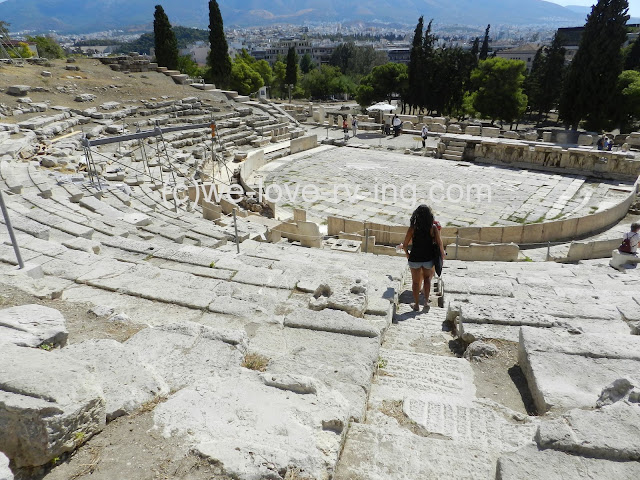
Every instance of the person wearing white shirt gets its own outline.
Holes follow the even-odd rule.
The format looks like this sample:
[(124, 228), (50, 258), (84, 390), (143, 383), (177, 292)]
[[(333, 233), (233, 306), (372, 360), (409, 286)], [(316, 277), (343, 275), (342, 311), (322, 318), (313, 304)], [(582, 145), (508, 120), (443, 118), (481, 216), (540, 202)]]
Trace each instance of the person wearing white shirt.
[(426, 139), (428, 135), (428, 129), (426, 125), (427, 124), (423, 125), (421, 133), (422, 141), (422, 145), (424, 149), (426, 146)]
[[(631, 254), (637, 255), (638, 244), (640, 243), (640, 223), (635, 222), (631, 226), (630, 232), (626, 232), (623, 237), (623, 242), (629, 239), (630, 250), (631, 248)], [(623, 253), (628, 253), (627, 251)]]

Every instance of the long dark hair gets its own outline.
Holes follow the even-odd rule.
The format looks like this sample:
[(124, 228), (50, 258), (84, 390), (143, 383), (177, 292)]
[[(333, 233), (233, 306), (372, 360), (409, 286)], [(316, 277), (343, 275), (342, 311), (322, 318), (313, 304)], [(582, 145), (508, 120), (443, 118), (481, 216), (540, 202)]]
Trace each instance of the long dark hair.
[(423, 204), (417, 207), (413, 213), (410, 220), (410, 227), (412, 227), (414, 231), (414, 235), (417, 234), (427, 234), (431, 235), (431, 230), (434, 222), (434, 218), (433, 214), (431, 210), (428, 206)]

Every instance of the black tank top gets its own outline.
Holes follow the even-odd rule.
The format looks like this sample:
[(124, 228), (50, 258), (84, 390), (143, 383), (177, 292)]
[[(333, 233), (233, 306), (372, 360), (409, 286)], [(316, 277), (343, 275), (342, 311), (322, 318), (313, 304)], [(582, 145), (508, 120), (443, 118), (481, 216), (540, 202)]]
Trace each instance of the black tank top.
[(422, 233), (414, 232), (412, 240), (412, 246), (408, 261), (413, 262), (427, 262), (433, 260), (433, 252), (434, 248), (433, 246), (434, 240), (432, 237), (433, 226), (429, 232)]

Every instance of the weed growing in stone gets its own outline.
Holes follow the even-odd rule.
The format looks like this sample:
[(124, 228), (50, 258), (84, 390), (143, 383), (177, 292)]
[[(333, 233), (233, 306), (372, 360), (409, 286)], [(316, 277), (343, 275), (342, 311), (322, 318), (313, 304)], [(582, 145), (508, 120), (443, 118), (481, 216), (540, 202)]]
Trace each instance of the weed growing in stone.
[(244, 357), (242, 364), (242, 367), (252, 370), (262, 372), (266, 371), (269, 362), (268, 358), (262, 355), (255, 353), (247, 353)]
[(48, 351), (52, 350), (54, 348), (53, 344), (48, 343), (44, 343), (40, 345), (39, 348), (43, 350)]

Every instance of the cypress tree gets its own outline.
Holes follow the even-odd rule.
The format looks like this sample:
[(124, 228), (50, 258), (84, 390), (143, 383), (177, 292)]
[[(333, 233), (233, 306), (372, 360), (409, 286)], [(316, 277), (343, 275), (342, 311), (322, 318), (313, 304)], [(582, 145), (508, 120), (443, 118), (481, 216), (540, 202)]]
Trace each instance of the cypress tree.
[(640, 34), (629, 48), (626, 55), (624, 69), (627, 70), (640, 70)]
[(419, 108), (424, 106), (420, 100), (424, 80), (421, 76), (422, 71), (423, 57), (422, 45), (423, 39), (423, 16), (421, 16), (415, 29), (410, 55), (410, 59), (408, 67), (408, 82), (407, 103), (413, 108)]
[(437, 68), (438, 59), (434, 48), (437, 38), (432, 32), (432, 19), (427, 26), (424, 36), (422, 48), (422, 70), (421, 75), (424, 79), (423, 86), (421, 90), (422, 94), (421, 103), (426, 107), (428, 111), (432, 111), (438, 108), (437, 91), (438, 87), (436, 78), (437, 74)]
[(626, 38), (626, 23), (629, 18), (627, 0), (599, 0), (588, 17), (578, 50), (569, 69), (559, 105), (559, 115), (566, 125), (576, 130), (581, 120), (586, 120), (587, 128), (599, 131), (605, 129), (615, 116), (615, 86), (623, 66), (621, 48)]
[(209, 0), (209, 31), (210, 51), (207, 59), (207, 63), (210, 67), (210, 76), (212, 81), (218, 88), (222, 87), (226, 87), (229, 83), (232, 65), (228, 52), (228, 46), (224, 31), (223, 22), (219, 7), (216, 0)]
[(489, 39), (490, 23), (485, 30), (485, 34), (483, 40), (482, 46), (479, 53), (479, 60), (485, 60), (488, 58), (489, 46)]
[(285, 83), (289, 85), (293, 85), (293, 89), (297, 83), (298, 78), (297, 67), (298, 62), (296, 53), (294, 47), (290, 47), (287, 54), (286, 68)]
[(542, 104), (542, 85), (545, 67), (546, 65), (546, 59), (541, 46), (537, 51), (533, 61), (531, 70), (524, 80), (523, 89), (528, 98), (528, 103), (531, 111), (537, 110), (540, 117), (543, 109)]
[(471, 51), (471, 55), (475, 58), (476, 62), (477, 63), (479, 52), (479, 37), (476, 37), (473, 43)]
[(156, 5), (154, 15), (154, 30), (155, 52), (157, 62), (160, 66), (164, 66), (171, 70), (176, 70), (178, 66), (178, 54), (177, 41), (168, 18), (161, 5)]
[(541, 93), (539, 108), (541, 108), (540, 112), (546, 114), (557, 105), (562, 91), (565, 74), (565, 55), (566, 51), (557, 33), (555, 33), (551, 46), (545, 49), (544, 66), (540, 81)]

